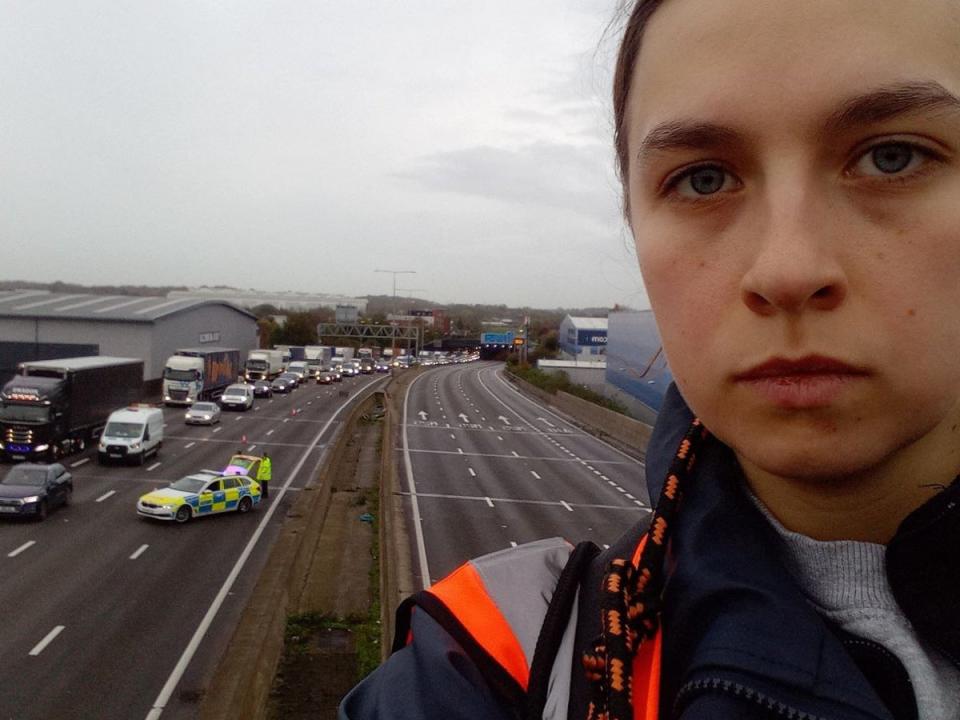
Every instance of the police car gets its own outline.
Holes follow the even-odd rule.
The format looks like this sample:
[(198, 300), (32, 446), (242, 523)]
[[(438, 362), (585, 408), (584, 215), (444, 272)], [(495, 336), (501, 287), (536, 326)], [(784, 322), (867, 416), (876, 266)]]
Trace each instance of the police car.
[(195, 517), (234, 511), (241, 513), (247, 513), (260, 503), (261, 495), (260, 485), (246, 476), (238, 475), (225, 476), (216, 471), (206, 470), (183, 477), (166, 488), (155, 490), (141, 497), (137, 503), (137, 514), (143, 517), (184, 523)]

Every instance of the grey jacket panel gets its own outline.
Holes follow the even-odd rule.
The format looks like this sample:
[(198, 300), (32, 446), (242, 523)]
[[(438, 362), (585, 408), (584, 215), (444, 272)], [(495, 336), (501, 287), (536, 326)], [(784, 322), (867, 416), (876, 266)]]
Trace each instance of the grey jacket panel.
[(538, 636), (558, 579), (574, 547), (561, 538), (550, 538), (503, 550), (471, 561), (481, 577), (489, 594), (512, 629), (524, 652), (528, 667), (532, 662)]

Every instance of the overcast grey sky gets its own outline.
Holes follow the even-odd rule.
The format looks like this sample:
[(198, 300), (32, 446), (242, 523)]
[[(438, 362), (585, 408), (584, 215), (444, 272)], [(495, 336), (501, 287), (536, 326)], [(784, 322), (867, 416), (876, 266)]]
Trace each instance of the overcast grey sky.
[(361, 294), (391, 293), (392, 279), (375, 268), (414, 269), (418, 274), (399, 277), (400, 286), (436, 302), (483, 302), (542, 307), (626, 304), (648, 307), (621, 214), (612, 157), (608, 94), (615, 38), (604, 40), (604, 29), (616, 13), (617, 0), (313, 0), (232, 1), (0, 0), (0, 239), (3, 279), (127, 284), (225, 284), (262, 289)]

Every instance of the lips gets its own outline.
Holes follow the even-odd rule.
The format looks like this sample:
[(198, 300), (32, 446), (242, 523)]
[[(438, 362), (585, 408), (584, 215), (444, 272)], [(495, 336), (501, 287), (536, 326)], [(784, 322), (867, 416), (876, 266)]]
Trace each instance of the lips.
[(870, 375), (867, 370), (836, 359), (818, 355), (810, 355), (797, 359), (775, 357), (733, 377), (766, 402), (784, 410), (811, 410), (830, 407), (841, 400), (845, 395), (861, 385), (865, 376)]
[(869, 374), (865, 369), (849, 364), (837, 359), (819, 355), (810, 355), (796, 359), (775, 357), (734, 376), (734, 380), (743, 381), (800, 376), (836, 375), (864, 375)]

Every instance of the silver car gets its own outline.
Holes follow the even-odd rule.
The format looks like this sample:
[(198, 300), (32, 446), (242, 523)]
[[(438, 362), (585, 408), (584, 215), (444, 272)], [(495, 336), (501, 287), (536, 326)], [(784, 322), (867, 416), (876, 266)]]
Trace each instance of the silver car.
[(185, 414), (185, 420), (186, 424), (202, 424), (211, 425), (220, 421), (221, 417), (221, 412), (220, 408), (216, 403), (210, 402), (196, 402), (192, 406)]

